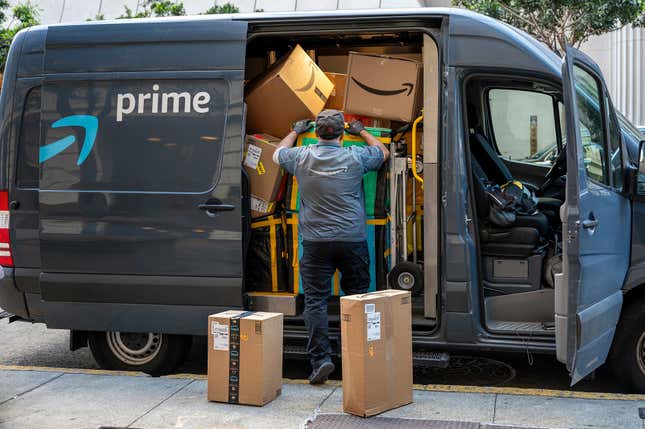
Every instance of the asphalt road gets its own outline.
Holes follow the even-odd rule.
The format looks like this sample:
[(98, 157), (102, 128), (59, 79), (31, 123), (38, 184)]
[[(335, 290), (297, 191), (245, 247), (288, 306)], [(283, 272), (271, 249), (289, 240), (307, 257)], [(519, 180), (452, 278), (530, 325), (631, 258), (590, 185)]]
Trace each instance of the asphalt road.
[[(451, 356), (451, 366), (445, 369), (433, 368), (415, 368), (415, 383), (424, 384), (443, 384), (541, 388), (565, 390), (569, 389), (567, 372), (563, 365), (557, 362), (554, 356), (517, 354), (498, 354), (484, 354)], [(93, 369), (98, 367), (88, 348), (70, 352), (68, 331), (47, 329), (44, 325), (21, 322), (8, 323), (6, 318), (0, 321), (0, 364), (7, 365), (38, 366)], [(609, 371), (601, 369), (591, 378), (578, 383), (572, 390), (623, 393), (629, 393), (616, 383)], [(178, 372), (204, 374), (206, 371), (206, 345), (205, 338), (196, 338), (188, 359)], [(284, 376), (288, 378), (307, 378), (309, 367), (307, 361), (290, 359), (284, 362)], [(337, 369), (332, 378), (339, 378), (341, 372)]]

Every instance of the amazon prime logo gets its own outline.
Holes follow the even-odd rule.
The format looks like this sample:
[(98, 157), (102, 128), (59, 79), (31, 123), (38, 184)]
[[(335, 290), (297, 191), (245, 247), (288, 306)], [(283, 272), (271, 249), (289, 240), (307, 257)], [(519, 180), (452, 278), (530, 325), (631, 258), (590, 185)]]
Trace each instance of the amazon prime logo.
[[(94, 145), (98, 129), (98, 120), (95, 116), (87, 115), (72, 115), (60, 119), (52, 124), (51, 128), (56, 128), (72, 126), (80, 127), (84, 128), (84, 138), (79, 156), (77, 162), (78, 167), (86, 160)], [(42, 163), (59, 154), (73, 144), (76, 140), (75, 135), (70, 135), (51, 143), (42, 146), (39, 151), (39, 162)]]
[(406, 96), (410, 96), (414, 88), (414, 84), (410, 82), (402, 83), (401, 85), (403, 88), (389, 90), (385, 90), (372, 87), (365, 84), (359, 81), (354, 77), (352, 77), (352, 81), (362, 89), (367, 92), (377, 95), (382, 96), (392, 96), (401, 94), (407, 92)]

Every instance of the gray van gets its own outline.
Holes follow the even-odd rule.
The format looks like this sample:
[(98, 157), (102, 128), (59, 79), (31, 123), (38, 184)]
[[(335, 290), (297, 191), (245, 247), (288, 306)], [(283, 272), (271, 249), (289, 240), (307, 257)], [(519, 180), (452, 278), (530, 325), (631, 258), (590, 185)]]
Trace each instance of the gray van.
[[(378, 288), (399, 287), (414, 290), (413, 329), (415, 359), (440, 360), (451, 350), (526, 351), (550, 353), (567, 366), (574, 384), (608, 360), (624, 383), (645, 392), (645, 287), (645, 223), (642, 203), (645, 181), (636, 172), (643, 159), (638, 133), (616, 113), (597, 64), (571, 47), (563, 60), (527, 34), (492, 19), (458, 9), (430, 9), (234, 15), (87, 23), (35, 27), (19, 32), (10, 49), (0, 99), (0, 262), (5, 272), (0, 284), (0, 306), (19, 318), (71, 331), (71, 349), (89, 346), (101, 367), (141, 370), (157, 375), (173, 371), (183, 360), (193, 335), (205, 335), (207, 315), (229, 308), (287, 308), (284, 334), (288, 353), (304, 353), (305, 330), (295, 294), (251, 296), (245, 285), (245, 252), (248, 245), (250, 217), (248, 185), (240, 167), (245, 136), (244, 82), (261, 73), (269, 49), (283, 55), (297, 43), (321, 56), (341, 57), (352, 51), (416, 55), (423, 63), (423, 141), (419, 142), (424, 179), (423, 245), (414, 263), (403, 261)], [(537, 197), (537, 211), (516, 214), (504, 224), (492, 222), (496, 210), (488, 191), (508, 183), (519, 183)], [(339, 338), (337, 296), (330, 305), (333, 338)], [(404, 148), (392, 144), (392, 169)]]

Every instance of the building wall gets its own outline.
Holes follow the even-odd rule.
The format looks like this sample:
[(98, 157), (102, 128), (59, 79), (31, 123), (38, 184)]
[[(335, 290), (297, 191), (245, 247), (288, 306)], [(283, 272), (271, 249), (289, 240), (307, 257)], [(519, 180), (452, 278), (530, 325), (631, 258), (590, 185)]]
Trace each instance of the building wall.
[(617, 31), (593, 38), (583, 45), (582, 50), (589, 54), (598, 64), (601, 68), (616, 108), (636, 125), (645, 125), (645, 82), (643, 82), (643, 72), (645, 68), (645, 40), (645, 30), (640, 28), (634, 28), (627, 26)]

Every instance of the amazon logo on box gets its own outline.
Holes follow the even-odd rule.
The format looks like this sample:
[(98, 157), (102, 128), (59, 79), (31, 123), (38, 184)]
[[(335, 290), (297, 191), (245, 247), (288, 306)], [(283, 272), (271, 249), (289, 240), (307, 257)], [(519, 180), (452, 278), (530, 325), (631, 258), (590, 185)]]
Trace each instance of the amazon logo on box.
[(415, 119), (420, 108), (422, 67), (420, 63), (411, 59), (351, 52), (349, 56), (347, 84), (345, 90), (345, 97), (344, 112), (392, 120), (409, 122)]

